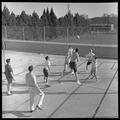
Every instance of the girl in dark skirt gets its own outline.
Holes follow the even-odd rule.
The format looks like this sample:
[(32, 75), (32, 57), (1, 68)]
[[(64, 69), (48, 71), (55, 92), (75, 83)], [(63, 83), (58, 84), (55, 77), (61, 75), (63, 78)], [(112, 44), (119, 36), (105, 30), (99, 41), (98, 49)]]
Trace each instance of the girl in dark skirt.
[(44, 77), (44, 81), (47, 86), (48, 84), (48, 76), (50, 71), (51, 73), (50, 67), (51, 65), (50, 60), (48, 56), (45, 57), (45, 62), (43, 70)]

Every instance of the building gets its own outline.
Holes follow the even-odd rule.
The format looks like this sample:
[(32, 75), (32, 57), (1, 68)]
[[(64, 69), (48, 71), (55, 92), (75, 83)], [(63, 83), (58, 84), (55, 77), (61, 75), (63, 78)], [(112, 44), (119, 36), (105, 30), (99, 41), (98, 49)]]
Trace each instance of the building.
[(90, 24), (89, 29), (91, 32), (113, 32), (114, 30), (114, 24)]

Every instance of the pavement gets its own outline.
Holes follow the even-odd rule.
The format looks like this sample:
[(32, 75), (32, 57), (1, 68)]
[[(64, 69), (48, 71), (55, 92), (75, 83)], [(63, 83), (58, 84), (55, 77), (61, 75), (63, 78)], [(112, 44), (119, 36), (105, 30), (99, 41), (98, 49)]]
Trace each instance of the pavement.
[[(94, 78), (92, 79), (87, 79), (88, 75), (89, 77), (90, 69), (87, 71), (85, 71), (86, 60), (83, 57), (77, 65), (79, 73), (79, 78), (82, 84), (80, 85), (76, 84), (75, 76), (70, 73), (68, 67), (66, 74), (61, 78), (61, 73), (63, 69), (64, 60), (64, 56), (56, 55), (49, 55), (52, 64), (51, 68), (51, 72), (49, 76), (49, 87), (45, 87), (43, 80), (43, 75), (42, 71), (43, 67), (42, 65), (44, 62), (44, 58), (47, 54), (26, 53), (22, 52), (6, 51), (2, 51), (6, 54), (2, 56), (2, 118), (118, 118), (118, 60), (112, 59), (97, 59), (97, 75), (98, 81), (96, 82)], [(30, 108), (29, 94), (28, 89), (25, 82), (25, 74), (28, 72), (27, 69), (29, 65), (34, 65), (34, 72), (36, 75), (38, 84), (45, 94), (45, 96), (42, 107), (42, 110), (37, 110), (32, 113), (29, 112)], [(13, 84), (13, 94), (8, 97), (6, 93), (7, 89), (7, 82), (4, 73), (4, 58), (11, 58), (11, 65), (13, 69), (15, 76), (15, 80), (16, 80)], [(35, 104), (37, 104), (38, 96), (35, 96)]]

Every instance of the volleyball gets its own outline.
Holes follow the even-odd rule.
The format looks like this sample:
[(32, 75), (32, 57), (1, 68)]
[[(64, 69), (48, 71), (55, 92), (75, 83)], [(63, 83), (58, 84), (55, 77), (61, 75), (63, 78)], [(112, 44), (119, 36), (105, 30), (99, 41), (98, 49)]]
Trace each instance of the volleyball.
[(80, 39), (80, 35), (77, 35), (77, 39)]

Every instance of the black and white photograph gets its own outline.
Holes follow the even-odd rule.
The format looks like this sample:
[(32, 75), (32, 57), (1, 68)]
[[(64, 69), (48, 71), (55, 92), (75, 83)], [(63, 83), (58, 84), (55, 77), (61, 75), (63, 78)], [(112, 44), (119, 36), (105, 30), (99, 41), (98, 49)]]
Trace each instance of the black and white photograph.
[(118, 2), (36, 2), (1, 2), (1, 19), (2, 23), (1, 28), (1, 58), (2, 64), (1, 73), (2, 78), (1, 82), (2, 92), (1, 96), (2, 102), (2, 118), (118, 118), (118, 104), (119, 106), (118, 97)]

